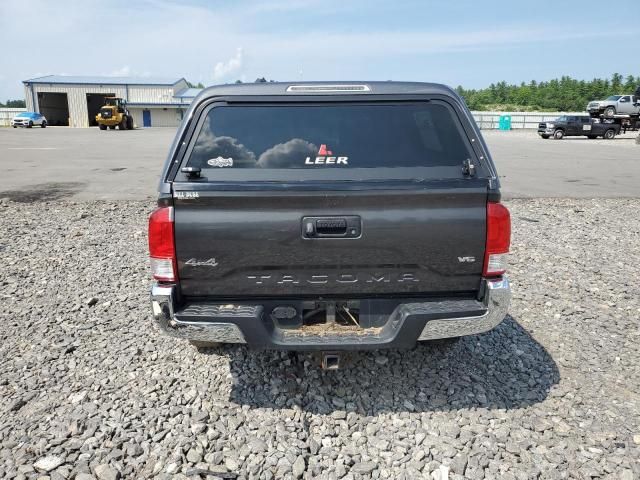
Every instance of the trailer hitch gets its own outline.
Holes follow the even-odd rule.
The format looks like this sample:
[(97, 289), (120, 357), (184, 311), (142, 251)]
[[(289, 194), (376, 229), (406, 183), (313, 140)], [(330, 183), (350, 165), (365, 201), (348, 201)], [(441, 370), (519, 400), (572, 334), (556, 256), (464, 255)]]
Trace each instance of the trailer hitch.
[(339, 353), (335, 352), (321, 352), (321, 368), (324, 370), (338, 370), (340, 367), (340, 357)]

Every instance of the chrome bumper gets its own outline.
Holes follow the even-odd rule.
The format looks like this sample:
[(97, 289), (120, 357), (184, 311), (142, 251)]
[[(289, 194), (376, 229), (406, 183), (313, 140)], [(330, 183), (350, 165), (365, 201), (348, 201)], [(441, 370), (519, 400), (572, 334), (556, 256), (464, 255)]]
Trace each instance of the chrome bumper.
[[(191, 322), (177, 321), (174, 316), (174, 293), (175, 287), (153, 284), (151, 298), (153, 317), (157, 324), (163, 331), (172, 336), (185, 339), (207, 342), (238, 343), (247, 343), (241, 330), (235, 324), (212, 321), (202, 322)], [(230, 305), (219, 307), (218, 313), (226, 318), (236, 316), (243, 313), (238, 306)], [(210, 318), (215, 318), (216, 312), (212, 312)]]
[(486, 313), (480, 316), (471, 317), (455, 318), (440, 320), (432, 320), (427, 323), (418, 340), (430, 340), (472, 335), (486, 332), (500, 324), (506, 316), (511, 296), (510, 285), (507, 275), (499, 279), (489, 279), (485, 280), (485, 293), (483, 302), (487, 308)]
[[(189, 312), (193, 317), (201, 316), (204, 320), (192, 322), (176, 319), (174, 313), (175, 287), (153, 284), (151, 298), (154, 321), (162, 330), (173, 337), (206, 342), (237, 343), (247, 343), (242, 330), (232, 321), (239, 320), (250, 320), (251, 325), (262, 316), (262, 306), (232, 305), (211, 305), (201, 312)], [(495, 327), (505, 318), (510, 301), (510, 286), (507, 276), (497, 279), (484, 279), (484, 296), (482, 300), (487, 312), (478, 316), (455, 318), (446, 318), (446, 310), (440, 310), (443, 318), (430, 319), (425, 324), (417, 340), (432, 340), (483, 333)], [(395, 336), (402, 335), (401, 329), (413, 319), (434, 311), (434, 302), (400, 304), (390, 316), (390, 323), (394, 324)], [(415, 332), (412, 341), (416, 340)], [(188, 307), (193, 310), (198, 307)]]

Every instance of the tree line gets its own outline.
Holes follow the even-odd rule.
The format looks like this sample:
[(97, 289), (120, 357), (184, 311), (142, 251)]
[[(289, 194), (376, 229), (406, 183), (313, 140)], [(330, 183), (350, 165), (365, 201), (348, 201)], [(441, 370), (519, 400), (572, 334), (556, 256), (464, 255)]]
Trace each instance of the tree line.
[(541, 82), (532, 81), (528, 83), (523, 82), (519, 85), (510, 85), (503, 81), (491, 85), (487, 88), (481, 89), (466, 89), (460, 85), (455, 90), (464, 98), (470, 110), (491, 111), (583, 111), (589, 101), (603, 99), (611, 95), (622, 94), (633, 94), (640, 83), (640, 76), (629, 75), (625, 77), (618, 73), (614, 73), (610, 79), (596, 78), (588, 81), (574, 79), (568, 76), (563, 76), (559, 79)]
[[(508, 84), (504, 81), (493, 83), (488, 88), (478, 89), (466, 89), (460, 85), (455, 89), (465, 100), (471, 110), (486, 111), (583, 111), (589, 101), (606, 98), (608, 96), (618, 94), (633, 94), (640, 84), (640, 76), (628, 75), (624, 77), (618, 73), (614, 73), (610, 79), (596, 78), (588, 81), (574, 79), (569, 76), (564, 76), (559, 79), (540, 82), (533, 80), (528, 83), (523, 82), (519, 85)], [(25, 108), (25, 100), (7, 100), (4, 104), (0, 101), (0, 107), (19, 108)], [(255, 79), (255, 83), (274, 82), (263, 77)], [(203, 83), (193, 84), (188, 81), (189, 87), (204, 88)], [(239, 79), (234, 83), (243, 83)]]
[(26, 106), (25, 101), (21, 99), (17, 99), (19, 100), (8, 100), (7, 99), (5, 103), (0, 102), (0, 108), (4, 107), (7, 108), (25, 108)]

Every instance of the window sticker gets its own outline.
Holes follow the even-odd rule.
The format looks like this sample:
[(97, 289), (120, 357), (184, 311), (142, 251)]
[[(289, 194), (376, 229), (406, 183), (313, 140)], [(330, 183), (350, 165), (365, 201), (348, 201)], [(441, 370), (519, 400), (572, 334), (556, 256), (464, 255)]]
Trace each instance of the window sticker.
[(308, 156), (305, 161), (305, 165), (348, 165), (348, 156), (334, 156), (332, 151), (328, 149), (326, 144), (321, 144), (316, 156), (313, 158)]
[(233, 159), (231, 158), (225, 158), (221, 156), (219, 156), (219, 157), (207, 160), (207, 164), (210, 166), (215, 167), (232, 167), (233, 165)]

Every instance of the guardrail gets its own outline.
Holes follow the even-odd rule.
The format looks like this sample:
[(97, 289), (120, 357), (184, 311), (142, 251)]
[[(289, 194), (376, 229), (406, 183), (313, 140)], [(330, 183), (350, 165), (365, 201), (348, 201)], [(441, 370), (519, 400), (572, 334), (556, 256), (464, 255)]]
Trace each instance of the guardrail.
[(496, 112), (472, 111), (475, 120), (480, 129), (498, 129), (500, 116), (508, 115), (511, 116), (511, 129), (537, 129), (538, 123), (543, 122), (551, 121), (563, 115), (587, 115), (587, 112)]
[(0, 127), (5, 126), (10, 126), (10, 122), (13, 117), (18, 113), (22, 112), (27, 111), (26, 108), (0, 108)]
[[(507, 115), (511, 115), (511, 129), (524, 129), (529, 128), (536, 129), (539, 123), (553, 120), (562, 115), (585, 115), (585, 112), (496, 112), (472, 111), (473, 116), (480, 129), (498, 129), (500, 116)], [(27, 110), (24, 108), (0, 108), (0, 126), (9, 126), (11, 119), (18, 113)]]

